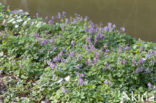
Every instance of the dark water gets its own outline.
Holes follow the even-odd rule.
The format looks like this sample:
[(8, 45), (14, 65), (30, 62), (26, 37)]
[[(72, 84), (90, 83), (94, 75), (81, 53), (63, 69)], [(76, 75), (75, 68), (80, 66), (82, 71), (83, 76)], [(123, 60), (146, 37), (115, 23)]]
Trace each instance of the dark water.
[(147, 41), (151, 41), (156, 42), (156, 0), (0, 0), (0, 2), (2, 2), (7, 5), (10, 5), (11, 10), (12, 9), (23, 9), (26, 11), (30, 12), (31, 15), (35, 15), (37, 11), (42, 17), (55, 15), (60, 11), (65, 11), (70, 15), (77, 13), (83, 16), (89, 16), (89, 17), (93, 22), (106, 24), (107, 22), (111, 22), (115, 24), (119, 27), (124, 26), (129, 34), (136, 38), (140, 38)]

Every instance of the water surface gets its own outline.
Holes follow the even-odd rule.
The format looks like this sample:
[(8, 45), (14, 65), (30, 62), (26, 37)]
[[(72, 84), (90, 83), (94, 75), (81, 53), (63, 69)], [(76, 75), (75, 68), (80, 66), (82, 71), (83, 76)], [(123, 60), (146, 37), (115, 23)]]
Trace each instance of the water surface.
[(140, 38), (147, 41), (152, 41), (156, 42), (156, 0), (0, 0), (0, 2), (2, 2), (7, 5), (9, 5), (11, 9), (22, 9), (26, 11), (30, 12), (31, 15), (35, 15), (37, 11), (42, 17), (48, 16), (57, 15), (57, 12), (62, 11), (66, 11), (69, 15), (73, 15), (74, 13), (78, 13), (83, 16), (89, 16), (89, 17), (93, 22), (98, 23), (103, 23), (105, 26), (107, 22), (111, 22), (115, 24), (119, 27), (123, 26), (126, 27), (126, 31), (132, 36), (136, 38)]

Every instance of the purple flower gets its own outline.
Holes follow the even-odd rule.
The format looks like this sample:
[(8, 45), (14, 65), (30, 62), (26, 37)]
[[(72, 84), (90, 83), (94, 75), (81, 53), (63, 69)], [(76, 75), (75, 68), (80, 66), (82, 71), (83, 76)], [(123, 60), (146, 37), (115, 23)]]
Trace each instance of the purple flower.
[(39, 13), (36, 13), (36, 17), (38, 18), (39, 17)]
[(74, 44), (75, 46), (75, 41), (73, 39), (71, 42), (72, 47)]
[(79, 76), (79, 72), (75, 72), (76, 75)]
[(66, 50), (63, 46), (62, 49), (63, 52), (66, 51)]
[(77, 64), (76, 68), (77, 66), (77, 69), (80, 69), (81, 65), (80, 67), (80, 64)]
[(52, 16), (51, 18), (52, 22), (54, 20), (54, 16)]
[(42, 46), (46, 44), (47, 43), (47, 39), (46, 41), (45, 39), (41, 41), (40, 45)]
[(105, 80), (104, 83), (106, 85), (108, 85), (108, 80)]
[(73, 56), (71, 57), (75, 56), (75, 51), (71, 51), (73, 52), (70, 52), (69, 56)]
[(112, 25), (112, 23), (110, 22), (107, 23), (109, 29), (111, 29)]
[(34, 38), (39, 38), (41, 36), (37, 33), (38, 34), (35, 33), (33, 34)]
[(105, 64), (106, 67), (109, 67), (109, 65), (107, 61)]
[(30, 45), (27, 45), (28, 50), (30, 47)]
[(152, 89), (150, 88), (152, 87), (151, 83), (149, 83), (147, 84), (148, 88)]
[(134, 65), (136, 65), (136, 59), (135, 58), (132, 60)]
[(78, 59), (82, 60), (82, 58), (81, 54), (78, 54)]
[(112, 26), (112, 30), (115, 31), (116, 25), (114, 23)]
[(88, 28), (84, 28), (84, 31), (87, 32), (88, 30)]
[(139, 63), (140, 65), (143, 64), (143, 60), (144, 62), (143, 58), (140, 58)]
[(128, 50), (130, 48), (129, 45), (126, 45), (125, 50)]
[(86, 36), (86, 41), (91, 45), (92, 44), (91, 39), (91, 37), (90, 36)]
[(105, 32), (108, 32), (109, 30), (108, 26), (105, 26), (104, 29)]
[(122, 64), (126, 65), (124, 64), (126, 64), (126, 60), (124, 60), (126, 59), (122, 60)]
[(53, 62), (55, 62), (55, 64), (58, 60), (59, 62), (59, 60), (58, 56), (57, 56), (53, 58)]
[(104, 53), (104, 55), (105, 57), (108, 51), (108, 49), (106, 49)]
[(97, 59), (95, 57), (93, 60), (95, 64), (97, 60)]
[(122, 49), (121, 45), (118, 50), (119, 55), (120, 54), (122, 50)]
[(93, 34), (95, 30), (94, 31), (94, 27), (90, 27), (89, 30), (89, 34)]
[(98, 44), (96, 43), (98, 42), (96, 38), (94, 41), (94, 44)]
[(142, 71), (140, 70), (142, 69), (138, 68), (136, 69), (136, 73), (138, 73)]
[(80, 17), (80, 15), (76, 13), (75, 14), (76, 17)]
[(155, 92), (156, 90), (156, 86), (154, 84), (153, 89)]
[(59, 11), (58, 13), (58, 17), (60, 20), (61, 16), (61, 13)]
[(125, 29), (126, 28), (122, 27), (119, 29), (123, 32), (125, 32)]
[(84, 74), (82, 73), (81, 72), (80, 77), (84, 77)]
[(148, 67), (145, 71), (147, 73), (151, 72), (150, 71)]
[(47, 61), (48, 66), (50, 66), (53, 70), (55, 66), (55, 64), (51, 63), (53, 62)]
[(59, 51), (61, 52), (57, 55), (60, 57), (63, 55), (63, 51)]
[(63, 18), (66, 14), (67, 14), (64, 10), (62, 13)]
[(86, 61), (87, 66), (88, 65), (91, 65), (91, 61), (92, 62), (90, 58)]
[(65, 20), (65, 24), (68, 24), (68, 20), (69, 21), (67, 17)]
[(63, 93), (67, 93), (67, 90), (63, 87), (61, 88)]
[(50, 25), (54, 24), (53, 23), (53, 20), (49, 20), (48, 23)]
[(84, 82), (82, 78), (80, 77), (79, 76), (78, 83), (81, 87), (82, 86), (84, 85)]
[(96, 58), (99, 58), (99, 53), (97, 51), (95, 54)]

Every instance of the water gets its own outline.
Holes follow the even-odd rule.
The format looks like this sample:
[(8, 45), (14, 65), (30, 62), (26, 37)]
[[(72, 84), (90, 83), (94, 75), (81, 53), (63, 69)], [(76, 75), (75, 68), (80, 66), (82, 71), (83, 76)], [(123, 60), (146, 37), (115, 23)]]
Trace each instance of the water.
[(48, 16), (57, 15), (57, 12), (61, 11), (65, 11), (70, 15), (74, 15), (72, 14), (77, 13), (83, 16), (89, 16), (89, 17), (93, 22), (98, 23), (103, 23), (105, 26), (107, 22), (111, 22), (116, 24), (119, 27), (123, 26), (126, 27), (126, 31), (132, 36), (136, 38), (140, 38), (147, 41), (151, 41), (156, 42), (156, 0), (0, 0), (0, 2), (2, 2), (7, 5), (10, 5), (11, 10), (12, 9), (22, 9), (26, 11), (30, 12), (31, 15), (35, 15), (37, 11), (42, 17)]

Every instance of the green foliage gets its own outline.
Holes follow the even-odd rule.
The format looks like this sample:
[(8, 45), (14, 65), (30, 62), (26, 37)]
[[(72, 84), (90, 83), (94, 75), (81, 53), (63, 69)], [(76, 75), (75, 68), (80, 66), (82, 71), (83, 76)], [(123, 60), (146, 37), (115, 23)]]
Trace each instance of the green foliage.
[(23, 14), (15, 14), (8, 10), (1, 4), (0, 5), (0, 76), (3, 75), (3, 79), (6, 90), (0, 97), (4, 103), (12, 102), (23, 103), (36, 103), (41, 101), (55, 103), (118, 103), (122, 101), (129, 103), (135, 103), (130, 99), (123, 98), (124, 91), (130, 98), (133, 92), (136, 97), (141, 94), (148, 93), (148, 95), (153, 93), (156, 88), (156, 44), (151, 42), (138, 41), (128, 35), (122, 31), (117, 30), (112, 26), (107, 25), (107, 30), (102, 27), (95, 26), (93, 23), (84, 18), (78, 16), (69, 18), (69, 19), (64, 16), (51, 22), (46, 23), (40, 18), (32, 18), (28, 16), (24, 16)]

